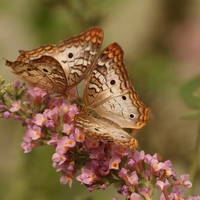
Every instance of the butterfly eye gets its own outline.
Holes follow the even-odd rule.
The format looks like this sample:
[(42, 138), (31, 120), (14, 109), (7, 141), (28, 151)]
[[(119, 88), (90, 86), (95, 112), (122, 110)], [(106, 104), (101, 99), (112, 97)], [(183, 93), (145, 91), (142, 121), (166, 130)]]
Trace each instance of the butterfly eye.
[(73, 57), (73, 53), (69, 53), (68, 56), (68, 58), (72, 58)]
[(122, 96), (122, 99), (125, 100), (126, 100), (126, 96)]
[(43, 71), (47, 73), (49, 71), (47, 69), (43, 68)]
[(29, 71), (31, 71), (31, 69), (29, 68), (26, 69)]
[(116, 83), (115, 80), (111, 80), (110, 83), (112, 85), (114, 85)]
[(131, 116), (129, 117), (134, 118), (134, 115), (132, 114), (129, 115)]

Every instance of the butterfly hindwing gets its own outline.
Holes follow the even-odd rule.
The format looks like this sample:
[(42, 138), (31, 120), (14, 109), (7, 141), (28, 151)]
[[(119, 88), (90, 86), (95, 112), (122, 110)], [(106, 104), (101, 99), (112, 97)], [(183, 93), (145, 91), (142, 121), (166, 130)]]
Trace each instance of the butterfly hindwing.
[(106, 122), (101, 120), (92, 118), (93, 117), (86, 116), (82, 114), (79, 114), (75, 116), (76, 126), (80, 128), (83, 128), (83, 131), (90, 137), (94, 139), (102, 140), (107, 141), (114, 144), (123, 146), (127, 147), (132, 150), (134, 150), (138, 145), (137, 140), (132, 137), (127, 133), (121, 129), (113, 126), (108, 125)]
[(55, 96), (62, 94), (63, 95), (65, 94), (63, 92), (67, 91), (66, 84), (66, 78), (65, 78), (63, 69), (59, 62), (55, 59), (49, 56), (41, 56), (40, 58), (32, 60), (28, 63), (17, 61), (14, 62), (6, 61), (6, 65), (10, 66), (13, 70), (15, 73), (15, 75), (22, 79), (30, 85), (33, 86), (40, 86), (40, 87), (49, 91), (54, 91), (53, 94)]

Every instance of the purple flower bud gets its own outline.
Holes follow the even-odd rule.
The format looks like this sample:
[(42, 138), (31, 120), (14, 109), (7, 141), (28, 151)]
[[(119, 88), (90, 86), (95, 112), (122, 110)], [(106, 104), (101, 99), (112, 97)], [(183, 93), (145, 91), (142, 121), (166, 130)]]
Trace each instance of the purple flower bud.
[(136, 193), (132, 193), (130, 197), (130, 200), (140, 200), (140, 195)]
[(4, 118), (9, 119), (11, 114), (7, 111), (5, 111), (4, 114)]

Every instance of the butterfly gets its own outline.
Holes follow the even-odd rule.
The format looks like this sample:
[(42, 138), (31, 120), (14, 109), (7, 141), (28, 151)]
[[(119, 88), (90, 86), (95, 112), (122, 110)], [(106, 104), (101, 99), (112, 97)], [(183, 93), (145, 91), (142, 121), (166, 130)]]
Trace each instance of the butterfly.
[(149, 108), (145, 107), (143, 103), (139, 99), (137, 94), (131, 85), (125, 65), (123, 57), (124, 53), (121, 47), (117, 43), (113, 43), (103, 50), (93, 67), (90, 74), (87, 79), (84, 90), (84, 101), (85, 105), (82, 109), (80, 113), (75, 116), (75, 126), (79, 128), (89, 136), (89, 137), (100, 140), (104, 140), (115, 144), (127, 147), (133, 151), (138, 145), (137, 140), (132, 137), (125, 131), (121, 128), (130, 128), (139, 129), (147, 123)]
[(38, 86), (47, 90), (55, 96), (67, 96), (68, 91), (72, 88), (76, 86), (86, 75), (91, 68), (97, 57), (99, 53), (103, 40), (103, 36), (104, 34), (102, 28), (93, 27), (80, 34), (63, 41), (62, 41), (55, 45), (48, 44), (29, 51), (19, 50), (20, 55), (15, 62), (13, 62), (6, 60), (6, 65), (12, 68), (14, 74), (32, 86)]

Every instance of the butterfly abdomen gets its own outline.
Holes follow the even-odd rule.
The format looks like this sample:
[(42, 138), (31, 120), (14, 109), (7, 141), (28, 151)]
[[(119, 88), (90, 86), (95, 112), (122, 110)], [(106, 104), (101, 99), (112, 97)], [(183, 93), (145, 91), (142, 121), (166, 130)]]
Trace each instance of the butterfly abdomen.
[(105, 122), (105, 123), (113, 126), (113, 127), (121, 129), (121, 128), (118, 124), (111, 120), (105, 117), (103, 117), (96, 112), (96, 111), (89, 107), (84, 107), (84, 110), (87, 115), (94, 118), (98, 119), (102, 121), (102, 123)]

